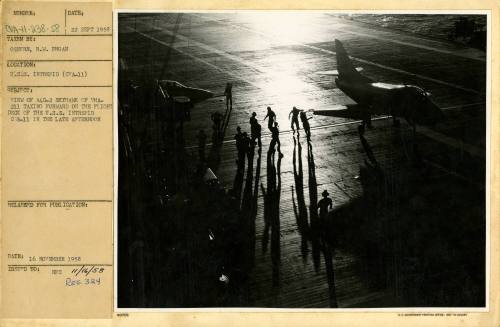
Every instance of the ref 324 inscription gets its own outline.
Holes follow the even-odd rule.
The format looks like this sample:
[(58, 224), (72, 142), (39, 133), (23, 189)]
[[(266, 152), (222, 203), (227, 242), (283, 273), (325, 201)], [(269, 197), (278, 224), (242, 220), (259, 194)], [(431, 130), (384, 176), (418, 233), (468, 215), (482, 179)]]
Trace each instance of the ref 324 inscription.
[(65, 285), (68, 286), (74, 286), (93, 285), (99, 285), (101, 284), (101, 280), (98, 276), (98, 278), (86, 278), (82, 279), (66, 278), (65, 281)]
[[(65, 279), (65, 286), (72, 286), (95, 285), (101, 285), (101, 277), (93, 277), (96, 275), (100, 275), (105, 271), (105, 267), (95, 266), (94, 265), (90, 266), (82, 265), (82, 266), (72, 269), (71, 273), (74, 274), (74, 277), (70, 277)], [(88, 276), (92, 274), (92, 278)], [(83, 278), (76, 278), (78, 277), (85, 277)]]

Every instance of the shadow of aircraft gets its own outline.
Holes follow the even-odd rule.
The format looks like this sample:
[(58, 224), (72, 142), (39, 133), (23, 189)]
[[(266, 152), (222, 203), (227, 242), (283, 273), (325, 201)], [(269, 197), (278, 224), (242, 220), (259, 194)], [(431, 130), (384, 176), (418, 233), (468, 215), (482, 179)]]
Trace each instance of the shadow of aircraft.
[(401, 158), (394, 158), (384, 161), (376, 157), (368, 141), (360, 134), (360, 139), (366, 158), (360, 167), (359, 180), (363, 191), (362, 195), (334, 208), (329, 214), (325, 230), (325, 238), (329, 244), (345, 252), (355, 254), (360, 260), (356, 269), (370, 289), (382, 291), (391, 295), (377, 302), (365, 303), (365, 307), (427, 307), (484, 306), (484, 229), (485, 225), (483, 208), (481, 204), (484, 193), (470, 190), (470, 186), (450, 175), (438, 174), (422, 163), (420, 156), (414, 149), (401, 150), (405, 145), (401, 140), (398, 129), (394, 129), (393, 145)]

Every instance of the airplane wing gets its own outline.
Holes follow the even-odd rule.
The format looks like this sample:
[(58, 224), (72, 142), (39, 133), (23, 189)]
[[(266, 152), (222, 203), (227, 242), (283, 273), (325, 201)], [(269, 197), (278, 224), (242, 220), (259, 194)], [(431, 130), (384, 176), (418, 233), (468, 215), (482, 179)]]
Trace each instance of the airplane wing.
[(327, 116), (334, 117), (343, 118), (358, 119), (362, 119), (362, 112), (359, 106), (355, 105), (343, 105), (328, 109), (315, 109), (309, 110), (315, 115)]
[[(338, 70), (331, 70), (329, 71), (322, 71), (316, 72), (316, 74), (321, 75), (334, 76), (338, 76), (339, 74)], [(363, 70), (363, 68), (361, 67), (357, 67), (354, 69), (359, 72)]]
[(188, 103), (190, 102), (190, 98), (186, 96), (174, 96), (173, 98), (175, 102), (180, 103)]
[(172, 99), (177, 103), (188, 103), (190, 102), (190, 98), (186, 96), (172, 96), (170, 97), (168, 93), (161, 87), (159, 87), (159, 89), (162, 95), (165, 99), (171, 98)]

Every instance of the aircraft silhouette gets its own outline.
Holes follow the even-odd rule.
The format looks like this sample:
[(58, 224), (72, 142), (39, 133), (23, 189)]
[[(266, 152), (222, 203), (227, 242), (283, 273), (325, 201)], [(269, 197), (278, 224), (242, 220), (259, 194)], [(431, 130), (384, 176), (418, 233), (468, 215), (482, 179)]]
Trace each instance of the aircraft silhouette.
[(337, 70), (324, 72), (319, 72), (318, 74), (339, 76), (335, 79), (335, 85), (358, 104), (356, 105), (343, 105), (333, 109), (321, 110), (311, 110), (316, 115), (322, 115), (346, 118), (362, 119), (363, 123), (360, 127), (360, 131), (364, 131), (365, 126), (371, 127), (371, 115), (392, 115), (395, 124), (399, 124), (399, 117), (403, 118), (415, 129), (415, 124), (424, 125), (432, 125), (444, 119), (444, 115), (438, 106), (433, 103), (429, 98), (429, 94), (418, 86), (402, 84), (392, 84), (376, 82), (358, 72), (363, 69), (354, 67), (350, 58), (339, 40), (335, 40), (337, 63)]
[(182, 84), (176, 81), (170, 80), (159, 80), (158, 85), (159, 89), (165, 98), (172, 99), (176, 102), (181, 103), (189, 103), (194, 106), (197, 103), (213, 97), (215, 95), (210, 91), (198, 88), (189, 87)]

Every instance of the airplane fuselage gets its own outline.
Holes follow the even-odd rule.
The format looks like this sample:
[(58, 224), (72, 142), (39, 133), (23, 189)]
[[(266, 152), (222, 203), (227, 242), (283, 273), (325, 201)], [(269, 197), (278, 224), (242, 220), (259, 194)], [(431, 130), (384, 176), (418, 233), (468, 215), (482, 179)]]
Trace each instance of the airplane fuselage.
[(337, 86), (347, 95), (370, 113), (376, 115), (392, 114), (391, 111), (391, 107), (401, 89), (405, 87), (404, 85), (398, 85), (378, 83), (374, 83), (371, 81), (356, 81), (352, 82), (336, 78), (335, 82)]
[(411, 125), (420, 124), (433, 124), (443, 119), (443, 114), (439, 108), (429, 99), (428, 94), (421, 88), (416, 86), (403, 84), (392, 84), (376, 82), (365, 76), (359, 73), (359, 69), (355, 68), (350, 58), (339, 40), (335, 40), (336, 53), (337, 59), (337, 72), (338, 76), (335, 80), (336, 86), (352, 99), (357, 102), (358, 106), (357, 110), (353, 110), (352, 114), (361, 116), (363, 120), (363, 124), (370, 124), (370, 115), (392, 115), (394, 118), (399, 117), (405, 118)]
[(442, 111), (429, 100), (425, 91), (418, 87), (411, 85), (393, 84), (374, 82), (363, 76), (351, 80), (339, 78), (335, 80), (336, 84), (344, 93), (357, 102), (364, 112), (370, 115), (390, 115), (397, 117), (405, 118), (409, 123), (429, 124), (442, 119)]

